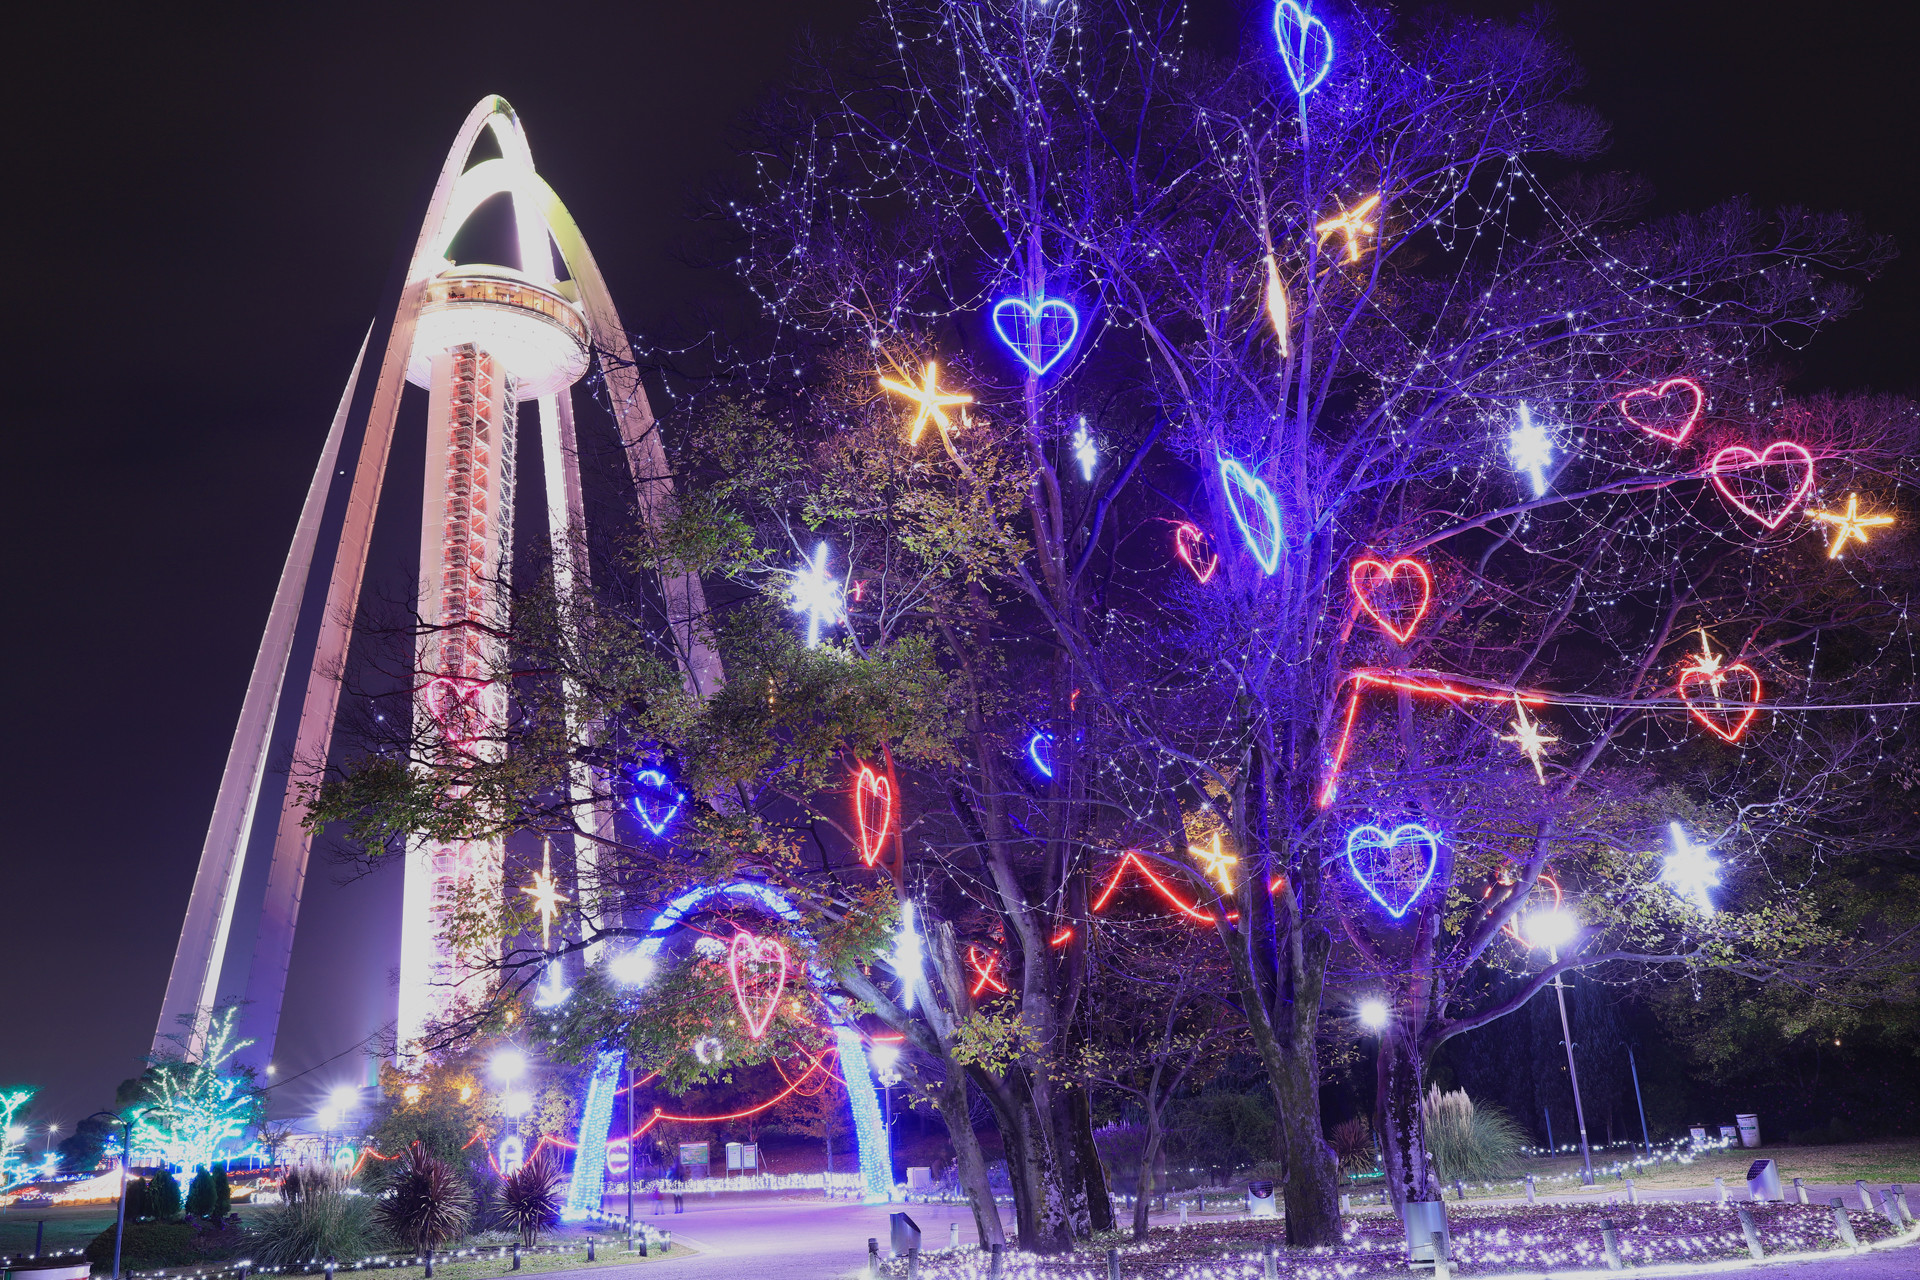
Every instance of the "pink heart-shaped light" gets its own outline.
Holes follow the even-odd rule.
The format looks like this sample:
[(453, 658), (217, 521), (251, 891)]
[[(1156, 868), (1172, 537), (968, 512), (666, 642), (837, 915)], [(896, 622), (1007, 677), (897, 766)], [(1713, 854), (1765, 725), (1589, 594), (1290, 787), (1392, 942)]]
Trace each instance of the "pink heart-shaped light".
[(1678, 680), (1678, 692), (1695, 718), (1712, 733), (1730, 743), (1737, 742), (1760, 709), (1763, 692), (1758, 674), (1744, 662), (1712, 669), (1699, 667), (1684, 668)]
[[(777, 938), (764, 938), (742, 931), (734, 936), (729, 947), (728, 966), (730, 981), (750, 1039), (760, 1039), (765, 1035), (785, 986), (788, 966), (788, 956), (784, 945)], [(742, 965), (751, 965), (758, 969), (773, 964), (775, 973), (770, 992), (763, 975), (742, 974)]]
[(1428, 609), (1432, 592), (1431, 574), (1424, 564), (1410, 557), (1404, 557), (1389, 563), (1371, 557), (1355, 561), (1350, 570), (1350, 587), (1361, 606), (1385, 632), (1401, 644), (1407, 643)]
[(880, 776), (869, 765), (861, 764), (856, 776), (854, 791), (854, 804), (859, 850), (863, 865), (872, 866), (881, 857), (891, 822), (892, 810), (891, 788), (887, 779)]
[(1628, 392), (1621, 400), (1620, 407), (1624, 416), (1641, 431), (1677, 446), (1687, 439), (1703, 412), (1704, 393), (1697, 383), (1687, 377), (1674, 377), (1656, 385)]
[(1810, 451), (1795, 441), (1775, 441), (1759, 453), (1742, 444), (1723, 448), (1709, 461), (1708, 471), (1716, 488), (1728, 502), (1770, 530), (1778, 528), (1812, 490), (1815, 478), (1814, 459)]
[(1212, 549), (1211, 540), (1205, 532), (1190, 522), (1183, 522), (1176, 526), (1175, 534), (1176, 554), (1187, 566), (1201, 585), (1207, 584), (1217, 570), (1219, 562), (1217, 553)]

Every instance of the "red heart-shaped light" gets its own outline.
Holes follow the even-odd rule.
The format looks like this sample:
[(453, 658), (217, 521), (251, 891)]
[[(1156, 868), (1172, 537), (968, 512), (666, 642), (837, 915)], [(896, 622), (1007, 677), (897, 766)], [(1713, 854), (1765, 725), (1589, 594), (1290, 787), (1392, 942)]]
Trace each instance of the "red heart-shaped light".
[[(765, 1035), (785, 986), (788, 966), (788, 955), (782, 942), (775, 938), (764, 938), (742, 931), (734, 936), (729, 947), (728, 966), (730, 981), (750, 1038), (759, 1039)], [(770, 991), (764, 972), (743, 974), (742, 965), (751, 965), (756, 970), (764, 970), (769, 964), (775, 968)]]
[(1429, 607), (1432, 590), (1431, 574), (1423, 563), (1407, 556), (1388, 563), (1371, 557), (1355, 561), (1350, 570), (1350, 587), (1359, 604), (1387, 634), (1403, 645), (1409, 640)]
[(1698, 384), (1685, 377), (1674, 377), (1656, 385), (1628, 392), (1620, 402), (1622, 414), (1641, 431), (1677, 446), (1686, 440), (1702, 414), (1705, 396)]
[(887, 779), (880, 776), (868, 765), (862, 764), (856, 775), (854, 791), (854, 806), (859, 849), (863, 865), (872, 866), (881, 856), (891, 820), (892, 802), (891, 789)]
[(457, 748), (464, 748), (481, 737), (487, 727), (488, 717), (480, 699), (489, 682), (467, 677), (437, 676), (428, 682), (421, 695), (423, 704), (431, 717), (440, 727), (448, 742)]
[(1218, 554), (1212, 549), (1211, 540), (1205, 532), (1189, 522), (1181, 522), (1175, 529), (1176, 553), (1203, 586), (1209, 581), (1218, 568)]
[(1709, 462), (1708, 469), (1716, 488), (1731, 504), (1770, 530), (1778, 527), (1812, 490), (1815, 478), (1813, 454), (1797, 442), (1784, 440), (1771, 443), (1760, 453), (1740, 444), (1721, 449)]
[(1730, 743), (1737, 741), (1757, 714), (1762, 698), (1762, 686), (1757, 673), (1748, 665), (1739, 663), (1729, 666), (1712, 667), (1699, 665), (1683, 669), (1679, 677), (1678, 692), (1695, 718), (1712, 733)]

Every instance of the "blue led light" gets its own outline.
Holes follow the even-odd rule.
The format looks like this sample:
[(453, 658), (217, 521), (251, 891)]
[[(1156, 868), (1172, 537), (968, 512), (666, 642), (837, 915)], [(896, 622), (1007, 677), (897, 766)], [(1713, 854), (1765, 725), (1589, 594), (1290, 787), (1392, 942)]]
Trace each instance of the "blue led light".
[(653, 835), (661, 836), (673, 820), (686, 797), (660, 769), (650, 768), (635, 773), (636, 791), (630, 802), (635, 814)]
[(604, 1191), (607, 1140), (625, 1056), (623, 1050), (609, 1049), (598, 1053), (583, 1110), (574, 1170), (562, 1216), (568, 1220), (576, 1220), (601, 1210)]
[[(1436, 873), (1440, 838), (1419, 823), (1406, 823), (1389, 832), (1370, 823), (1349, 831), (1346, 841), (1346, 859), (1352, 877), (1394, 920), (1403, 918)], [(1416, 860), (1411, 864), (1394, 856), (1394, 850), (1404, 845), (1416, 846)]]
[(1304, 7), (1295, 0), (1281, 0), (1274, 12), (1273, 24), (1283, 63), (1298, 95), (1304, 97), (1322, 82), (1330, 70), (1334, 55), (1334, 41), (1326, 25), (1310, 13), (1311, 3)]
[(1063, 299), (1042, 297), (1032, 302), (1016, 297), (1007, 297), (995, 304), (992, 313), (993, 324), (1000, 339), (1036, 376), (1045, 373), (1069, 352), (1078, 334), (1080, 319), (1076, 309)]
[(1038, 771), (1048, 779), (1054, 778), (1054, 770), (1043, 754), (1041, 748), (1043, 742), (1050, 744), (1054, 742), (1054, 735), (1041, 731), (1036, 731), (1030, 739), (1027, 751), (1032, 762)]
[[(873, 1070), (859, 1033), (838, 997), (826, 997), (858, 1143), (865, 1200), (870, 1203), (887, 1202), (892, 1196), (892, 1173)], [(623, 1053), (616, 1049), (600, 1053), (583, 1110), (575, 1172), (568, 1199), (568, 1214), (598, 1209), (604, 1184), (606, 1152)], [(670, 901), (654, 918), (637, 950), (649, 962), (655, 962), (669, 934), (693, 911), (716, 898), (730, 898), (797, 926), (803, 917), (780, 891), (761, 883), (738, 881), (695, 888)], [(823, 991), (829, 987), (832, 974), (815, 965), (809, 970)], [(582, 1181), (591, 1153), (591, 1186)], [(607, 1070), (604, 1099), (601, 1095), (603, 1069)], [(806, 941), (805, 932), (795, 928), (796, 936)]]
[[(1277, 569), (1283, 537), (1282, 524), (1277, 502), (1268, 486), (1235, 458), (1219, 455), (1220, 474), (1230, 510), (1247, 546), (1269, 576)], [(1257, 514), (1261, 527), (1256, 529), (1248, 518), (1250, 513)]]

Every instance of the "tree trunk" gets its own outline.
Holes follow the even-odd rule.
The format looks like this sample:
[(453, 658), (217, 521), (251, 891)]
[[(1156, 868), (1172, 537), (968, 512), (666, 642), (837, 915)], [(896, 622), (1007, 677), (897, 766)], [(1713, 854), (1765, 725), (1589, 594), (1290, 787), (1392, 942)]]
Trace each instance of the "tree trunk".
[(969, 1201), (975, 1220), (979, 1240), (983, 1245), (1006, 1244), (1004, 1231), (992, 1190), (985, 1157), (971, 1122), (970, 1100), (964, 1068), (949, 1058), (946, 1064), (946, 1074), (937, 1102), (955, 1149), (957, 1178)]
[(1397, 1212), (1407, 1203), (1441, 1199), (1430, 1169), (1424, 1126), (1422, 1065), (1417, 1050), (1411, 1042), (1403, 1020), (1395, 1018), (1382, 1035), (1378, 1057), (1376, 1091), (1379, 1130), (1388, 1191)]
[(1146, 1140), (1142, 1152), (1137, 1180), (1137, 1195), (1133, 1213), (1132, 1234), (1137, 1242), (1147, 1237), (1150, 1202), (1154, 1188), (1155, 1166), (1165, 1136), (1157, 1108), (1149, 1107), (1148, 1112)]
[(1078, 1179), (1086, 1206), (1090, 1231), (1113, 1231), (1116, 1226), (1109, 1184), (1093, 1133), (1090, 1094), (1084, 1087), (1076, 1086), (1066, 1091), (1065, 1104), (1070, 1139), (1075, 1150)]
[(1285, 1213), (1285, 1238), (1290, 1247), (1328, 1246), (1340, 1242), (1338, 1162), (1331, 1146), (1324, 1138), (1320, 1117), (1319, 1082), (1311, 1042), (1306, 1051), (1282, 1052), (1278, 1071), (1269, 1063), (1269, 1080), (1278, 1106), (1281, 1153), (1286, 1172), (1282, 1193)]

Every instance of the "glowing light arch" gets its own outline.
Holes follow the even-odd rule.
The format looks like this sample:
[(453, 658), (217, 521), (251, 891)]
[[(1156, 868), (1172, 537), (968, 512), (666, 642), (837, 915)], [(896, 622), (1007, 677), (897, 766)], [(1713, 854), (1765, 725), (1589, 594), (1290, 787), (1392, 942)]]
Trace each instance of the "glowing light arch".
[[(857, 1140), (865, 1202), (882, 1203), (892, 1198), (892, 1173), (872, 1066), (858, 1030), (837, 996), (827, 999)], [(567, 1195), (566, 1214), (575, 1218), (599, 1210), (605, 1185), (606, 1159), (614, 1099), (620, 1085), (625, 1051), (609, 1048), (598, 1055), (583, 1110), (578, 1155)], [(654, 918), (636, 949), (655, 968), (667, 937), (694, 911), (724, 899), (753, 908), (798, 927), (802, 916), (781, 892), (765, 884), (739, 881), (693, 889), (668, 903)], [(824, 988), (831, 975), (814, 965), (810, 974)], [(796, 927), (795, 935), (805, 940), (806, 934)]]

